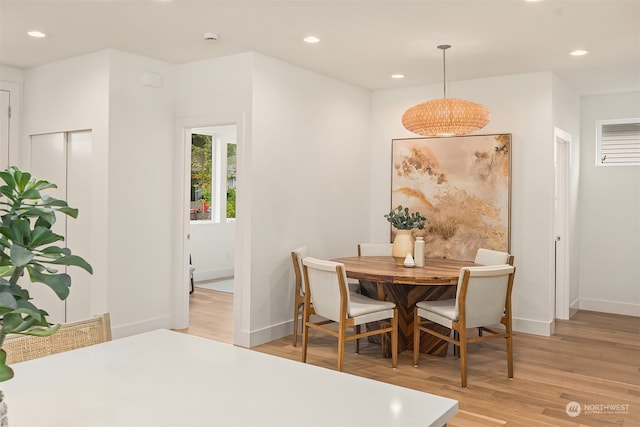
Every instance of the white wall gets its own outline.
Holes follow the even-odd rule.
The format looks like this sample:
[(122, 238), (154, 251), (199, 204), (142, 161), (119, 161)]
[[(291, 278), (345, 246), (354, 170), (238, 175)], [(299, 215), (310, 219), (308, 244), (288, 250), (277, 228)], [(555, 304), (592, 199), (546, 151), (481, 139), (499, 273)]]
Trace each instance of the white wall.
[[(93, 141), (91, 202), (93, 243), (89, 262), (95, 267), (91, 285), (91, 313), (111, 312), (114, 337), (132, 334), (159, 327), (173, 327), (174, 255), (171, 234), (174, 220), (172, 184), (175, 178), (172, 144), (174, 117), (174, 88), (171, 64), (111, 50), (95, 53), (30, 69), (25, 74), (23, 159), (29, 159), (28, 135), (91, 128)], [(142, 85), (143, 72), (152, 72), (163, 76), (163, 88)]]
[[(108, 253), (110, 277), (108, 291), (109, 309), (114, 320), (114, 335), (128, 335), (159, 327), (173, 327), (174, 289), (178, 287), (174, 278), (181, 254), (177, 255), (171, 238), (176, 222), (173, 186), (177, 173), (177, 167), (174, 156), (174, 125), (175, 85), (174, 66), (161, 61), (117, 51), (110, 51), (109, 103), (108, 196)], [(143, 84), (143, 77), (150, 74), (159, 79), (160, 88)]]
[(251, 346), (291, 333), (293, 298), (293, 277), (290, 254), (294, 248), (306, 245), (311, 256), (322, 258), (355, 255), (357, 243), (368, 238), (369, 185), (370, 119), (370, 95), (367, 91), (262, 55), (255, 55), (253, 87), (253, 123), (251, 149), (251, 192), (252, 196), (251, 223), (251, 319)]
[(22, 84), (24, 77), (24, 71), (20, 69), (13, 68), (0, 65), (0, 81), (14, 82)]
[[(448, 96), (465, 98), (485, 105), (491, 112), (491, 121), (479, 134), (512, 133), (511, 251), (515, 256), (517, 271), (513, 297), (514, 315), (514, 326), (517, 330), (546, 335), (551, 333), (553, 322), (553, 192), (554, 186), (552, 100), (552, 74), (547, 72), (514, 75), (450, 83)], [(378, 91), (373, 94), (372, 113), (372, 139), (371, 180), (370, 234), (373, 241), (389, 240), (389, 225), (383, 217), (390, 207), (391, 139), (417, 137), (402, 127), (401, 116), (407, 108), (424, 101), (442, 96), (442, 88), (438, 84), (392, 90)]]
[[(28, 168), (30, 156), (30, 135), (83, 130), (92, 130), (91, 194), (87, 195), (90, 199), (92, 216), (90, 224), (92, 240), (89, 260), (95, 272), (91, 278), (90, 305), (89, 309), (93, 314), (108, 311), (107, 291), (112, 277), (117, 277), (120, 272), (110, 271), (107, 253), (109, 226), (107, 222), (109, 201), (106, 195), (108, 191), (108, 167), (109, 75), (110, 51), (104, 51), (25, 70), (24, 77), (23, 122), (21, 150), (21, 167)], [(113, 320), (114, 325), (118, 325), (119, 320), (116, 316)]]
[[(181, 313), (176, 313), (175, 301), (182, 297), (187, 298), (186, 283), (179, 261), (183, 253), (179, 227), (184, 209), (176, 202), (182, 180), (181, 163), (181, 142), (176, 136), (176, 107), (182, 105), (181, 114), (212, 112), (197, 104), (204, 98), (216, 98), (219, 106), (231, 107), (242, 92), (238, 87), (227, 87), (224, 83), (201, 96), (200, 90), (210, 81), (200, 75), (202, 85), (195, 84), (198, 90), (185, 108), (182, 97), (176, 98), (176, 67), (157, 60), (112, 50), (95, 53), (30, 69), (25, 74), (25, 113), (22, 158), (29, 159), (28, 135), (82, 129), (92, 129), (94, 148), (92, 162), (92, 234), (95, 238), (90, 260), (95, 270), (91, 287), (91, 312), (111, 311), (114, 337), (123, 336), (159, 327), (181, 327)], [(143, 84), (144, 74), (157, 77), (160, 88)], [(193, 74), (204, 73), (215, 76), (207, 67), (195, 65)], [(244, 78), (244, 92), (250, 91), (250, 78)], [(214, 123), (205, 121), (194, 126)], [(221, 73), (233, 74), (233, 69)]]
[(640, 117), (640, 92), (632, 92), (582, 97), (581, 126), (582, 140), (581, 163), (581, 183), (579, 197), (579, 228), (581, 248), (579, 265), (580, 275), (580, 292), (579, 307), (583, 309), (640, 316), (640, 166), (596, 167), (595, 142), (596, 120)]
[(234, 276), (235, 227), (235, 223), (215, 223), (199, 221), (191, 221), (189, 227), (190, 240), (188, 244), (193, 265), (195, 267), (194, 276), (194, 281), (212, 280)]
[[(247, 346), (256, 345), (291, 333), (292, 321), (293, 274), (291, 269), (290, 250), (306, 244), (314, 256), (323, 257), (356, 254), (356, 244), (367, 237), (368, 181), (369, 92), (259, 54), (242, 54), (178, 66), (177, 105), (178, 127), (198, 127), (235, 122), (239, 124), (237, 178), (238, 194), (235, 245), (234, 343)], [(217, 240), (214, 245), (226, 248), (223, 230), (211, 231)]]
[[(182, 65), (177, 70), (176, 111), (178, 136), (175, 141), (180, 158), (184, 160), (186, 145), (190, 146), (190, 142), (181, 137), (183, 129), (188, 128), (230, 124), (237, 124), (237, 181), (236, 224), (189, 225), (188, 216), (182, 219), (182, 225), (175, 236), (176, 242), (185, 241), (183, 231), (193, 234), (189, 243), (185, 243), (190, 251), (192, 245), (200, 251), (207, 243), (216, 258), (226, 259), (227, 250), (234, 249), (234, 268), (234, 342), (247, 345), (250, 327), (247, 321), (250, 317), (248, 295), (244, 290), (250, 288), (250, 270), (242, 266), (249, 266), (248, 241), (251, 232), (248, 217), (251, 207), (251, 188), (249, 179), (251, 128), (252, 54), (240, 54)], [(178, 183), (183, 188), (177, 192), (183, 195), (177, 198), (177, 204), (188, 199), (187, 186), (184, 181), (188, 169), (185, 163), (182, 177)], [(226, 262), (221, 268), (227, 268)]]

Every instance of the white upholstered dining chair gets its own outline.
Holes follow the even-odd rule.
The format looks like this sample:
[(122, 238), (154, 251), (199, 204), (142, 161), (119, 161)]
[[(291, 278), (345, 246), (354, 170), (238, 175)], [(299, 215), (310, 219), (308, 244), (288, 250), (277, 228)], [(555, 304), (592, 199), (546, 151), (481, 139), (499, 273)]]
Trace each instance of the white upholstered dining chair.
[(476, 253), (474, 263), (478, 264), (487, 265), (502, 265), (504, 264), (513, 265), (514, 261), (514, 257), (508, 253), (504, 252), (487, 249), (483, 248), (479, 248)]
[(392, 256), (392, 251), (393, 243), (359, 243), (358, 246), (358, 256)]
[[(295, 348), (297, 346), (298, 330), (298, 324), (300, 316), (303, 314), (304, 302), (304, 297), (306, 290), (305, 278), (303, 274), (303, 269), (302, 260), (308, 256), (308, 248), (305, 246), (294, 249), (291, 253), (293, 268), (295, 278), (294, 289), (294, 295), (293, 330), (292, 343)], [(350, 293), (354, 294), (359, 292), (359, 282), (356, 281), (355, 283), (351, 282), (348, 283)], [(359, 353), (359, 343), (356, 339), (355, 346), (355, 352)]]
[[(391, 333), (391, 343), (392, 365), (395, 369), (397, 362), (398, 316), (397, 308), (394, 303), (386, 301), (378, 301), (359, 294), (354, 294), (349, 292), (344, 264), (307, 257), (303, 261), (303, 271), (306, 283), (308, 287), (305, 295), (302, 348), (302, 361), (306, 362), (310, 328), (323, 332), (338, 338), (338, 356), (337, 369), (342, 372), (345, 342), (379, 334), (383, 334), (383, 343), (385, 334)], [(380, 328), (362, 332), (357, 327), (372, 322), (380, 322)], [(315, 314), (327, 320), (312, 322), (310, 317)], [(327, 326), (327, 322), (339, 325), (336, 330)], [(353, 334), (347, 335), (347, 329), (353, 330)], [(383, 325), (383, 321), (388, 321), (390, 326)]]
[[(418, 365), (420, 350), (420, 333), (425, 332), (460, 347), (460, 355), (461, 385), (467, 388), (467, 344), (499, 338), (506, 338), (507, 352), (508, 378), (513, 378), (512, 312), (511, 307), (511, 296), (516, 267), (504, 264), (495, 266), (463, 267), (460, 273), (456, 298), (437, 301), (423, 301), (416, 304), (414, 323), (414, 366)], [(431, 329), (433, 322), (458, 332), (453, 338)], [(466, 331), (470, 328), (480, 328), (489, 334), (476, 337), (470, 337)], [(490, 325), (502, 324), (503, 330)]]
[[(393, 243), (358, 243), (357, 250), (358, 256), (392, 256), (392, 251)], [(349, 289), (353, 292), (361, 292), (360, 287), (359, 281), (350, 278), (349, 283)]]
[[(502, 265), (506, 264), (510, 265), (514, 265), (514, 256), (508, 253), (484, 248), (478, 248), (474, 262), (474, 263), (484, 265)], [(482, 335), (482, 329), (478, 327), (478, 332), (481, 337)], [(457, 353), (457, 347), (455, 347), (453, 351)]]
[(291, 256), (295, 278), (294, 291), (293, 335), (293, 346), (297, 347), (298, 329), (298, 324), (300, 315), (303, 314), (304, 302), (304, 297), (306, 289), (304, 281), (302, 261), (308, 254), (308, 248), (305, 246), (294, 249), (291, 253)]

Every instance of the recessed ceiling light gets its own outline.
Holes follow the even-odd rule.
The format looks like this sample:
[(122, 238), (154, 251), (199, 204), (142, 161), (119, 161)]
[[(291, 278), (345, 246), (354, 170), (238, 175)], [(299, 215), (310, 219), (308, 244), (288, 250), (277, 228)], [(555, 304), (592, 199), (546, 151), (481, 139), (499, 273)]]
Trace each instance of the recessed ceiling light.
[(312, 43), (310, 44), (317, 43), (320, 41), (320, 38), (316, 36), (311, 35), (306, 37), (305, 36), (304, 41), (307, 43)]
[(46, 37), (46, 34), (39, 31), (29, 31), (27, 34), (32, 37), (38, 38), (42, 38)]
[(570, 54), (572, 56), (582, 56), (586, 55), (590, 53), (588, 50), (578, 49), (571, 51)]
[(392, 73), (391, 78), (396, 79), (402, 79), (406, 76), (403, 74), (396, 73), (398, 74), (393, 74)]

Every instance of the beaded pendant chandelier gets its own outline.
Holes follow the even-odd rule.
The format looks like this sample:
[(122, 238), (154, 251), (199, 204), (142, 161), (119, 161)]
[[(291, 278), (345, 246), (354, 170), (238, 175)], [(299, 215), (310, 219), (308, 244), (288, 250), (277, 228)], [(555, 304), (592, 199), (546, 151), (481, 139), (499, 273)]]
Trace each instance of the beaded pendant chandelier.
[(446, 67), (445, 51), (452, 46), (449, 45), (441, 45), (437, 47), (443, 51), (444, 97), (428, 101), (411, 107), (403, 114), (402, 121), (405, 128), (414, 133), (424, 136), (434, 136), (445, 137), (465, 135), (481, 129), (489, 123), (490, 114), (487, 108), (480, 104), (457, 98), (447, 98)]

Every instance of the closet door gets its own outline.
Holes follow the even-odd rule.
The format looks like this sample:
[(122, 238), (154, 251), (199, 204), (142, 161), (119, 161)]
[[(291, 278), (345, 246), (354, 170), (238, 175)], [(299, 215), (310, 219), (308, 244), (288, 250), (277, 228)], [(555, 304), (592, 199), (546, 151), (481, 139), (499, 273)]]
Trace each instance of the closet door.
[[(36, 135), (31, 137), (31, 166), (29, 171), (38, 179), (43, 179), (56, 184), (58, 188), (48, 190), (47, 193), (53, 197), (66, 199), (66, 135), (62, 133)], [(30, 292), (36, 306), (48, 312), (50, 323), (64, 323), (66, 319), (66, 306), (48, 286), (40, 283), (31, 283)], [(56, 222), (52, 228), (55, 233), (66, 236), (66, 219), (58, 214)], [(26, 276), (20, 279), (23, 287), (30, 279)]]
[[(91, 263), (91, 171), (91, 160), (92, 146), (91, 131), (78, 131), (31, 136), (31, 172), (39, 179), (44, 179), (56, 184), (59, 188), (48, 191), (50, 195), (67, 201), (70, 206), (79, 209), (78, 219), (69, 218), (65, 215), (59, 214), (53, 231), (66, 237), (64, 243), (76, 254), (81, 256)], [(62, 323), (90, 318), (91, 275), (76, 266), (64, 270), (73, 278), (70, 294), (66, 301), (60, 301), (53, 291), (45, 285), (37, 283), (31, 284), (31, 294), (36, 305), (48, 312), (52, 323)]]
[[(67, 245), (73, 253), (81, 256), (91, 264), (92, 260), (91, 251), (91, 221), (92, 217), (91, 194), (91, 171), (92, 137), (91, 131), (79, 131), (67, 133), (67, 163), (66, 200), (70, 206), (79, 210), (77, 219), (68, 218), (66, 222), (66, 239)], [(67, 300), (66, 321), (71, 322), (89, 318), (96, 314), (90, 311), (91, 281), (91, 275), (79, 267), (70, 267), (67, 272), (72, 278), (72, 284), (70, 294)]]

